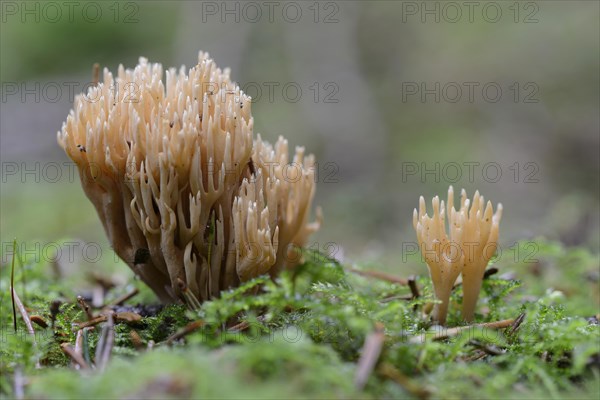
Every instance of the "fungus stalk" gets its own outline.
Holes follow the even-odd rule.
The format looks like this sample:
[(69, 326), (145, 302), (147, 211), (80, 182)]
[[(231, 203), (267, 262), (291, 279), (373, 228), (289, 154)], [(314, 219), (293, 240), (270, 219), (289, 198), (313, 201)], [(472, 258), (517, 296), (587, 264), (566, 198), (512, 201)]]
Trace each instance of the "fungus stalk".
[(280, 138), (274, 147), (260, 138), (254, 140), (250, 98), (229, 78), (229, 69), (219, 70), (206, 53), (200, 52), (197, 65), (186, 71), (185, 67), (167, 70), (165, 79), (161, 64), (151, 64), (142, 57), (133, 71), (120, 66), (116, 78), (105, 68), (102, 81), (75, 99), (75, 104), (58, 135), (58, 143), (78, 166), (83, 189), (95, 207), (114, 250), (163, 302), (175, 302), (182, 298), (183, 289), (202, 301), (218, 296), (221, 291), (265, 273), (274, 275), (283, 269), (292, 267), (299, 261), (288, 256), (296, 246), (303, 246), (321, 222), (321, 212), (317, 209), (317, 222), (308, 223), (315, 190), (314, 157), (304, 155), (304, 148), (297, 147), (293, 161), (296, 173), (293, 180), (282, 174), (289, 163), (287, 140)]
[[(461, 195), (461, 203), (459, 211), (454, 208), (454, 195), (452, 185), (448, 191), (447, 207), (437, 196), (432, 199), (433, 217), (428, 217), (424, 197), (420, 197), (419, 212), (415, 209), (413, 213), (413, 222), (421, 252), (428, 266), (433, 285), (435, 296), (441, 302), (435, 305), (433, 318), (440, 324), (445, 324), (451, 292), (457, 278), (462, 272), (463, 298), (462, 318), (466, 321), (472, 321), (477, 300), (481, 286), (485, 269), (490, 259), (496, 251), (500, 221), (502, 213), (502, 205), (499, 203), (495, 215), (490, 200), (486, 205), (483, 197), (476, 191), (472, 204), (463, 188)], [(446, 231), (446, 214), (448, 214), (449, 235)]]

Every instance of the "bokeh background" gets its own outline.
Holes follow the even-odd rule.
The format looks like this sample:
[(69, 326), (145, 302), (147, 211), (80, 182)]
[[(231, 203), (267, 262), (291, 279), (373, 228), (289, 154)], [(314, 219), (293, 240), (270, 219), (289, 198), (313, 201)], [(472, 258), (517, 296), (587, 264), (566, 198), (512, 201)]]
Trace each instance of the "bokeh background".
[[(398, 1), (266, 2), (77, 2), (72, 10), (63, 2), (2, 1), (0, 78), (2, 82), (0, 133), (2, 171), (0, 233), (4, 251), (14, 237), (30, 246), (75, 239), (108, 245), (91, 204), (85, 198), (77, 178), (71, 177), (67, 158), (56, 143), (56, 134), (72, 105), (72, 92), (79, 93), (90, 80), (93, 62), (114, 71), (119, 64), (132, 68), (140, 55), (167, 66), (194, 66), (199, 50), (208, 51), (220, 67), (231, 67), (233, 78), (254, 97), (255, 132), (272, 141), (282, 134), (294, 145), (303, 145), (319, 159), (319, 181), (315, 203), (323, 207), (326, 221), (313, 244), (348, 262), (360, 262), (400, 272), (409, 268), (402, 257), (403, 244), (415, 241), (411, 214), (421, 195), (445, 194), (450, 183), (471, 193), (478, 188), (486, 197), (504, 204), (501, 241), (507, 248), (517, 240), (543, 236), (599, 251), (599, 134), (600, 3), (595, 1), (475, 2), (402, 2)], [(57, 180), (56, 165), (62, 166)]]

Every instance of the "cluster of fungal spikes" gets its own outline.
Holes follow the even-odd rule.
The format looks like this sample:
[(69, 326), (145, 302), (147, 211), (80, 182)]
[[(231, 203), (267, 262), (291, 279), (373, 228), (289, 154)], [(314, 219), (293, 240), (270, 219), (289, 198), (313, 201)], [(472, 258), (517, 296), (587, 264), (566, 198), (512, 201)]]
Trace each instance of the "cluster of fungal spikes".
[[(459, 210), (454, 209), (454, 193), (451, 185), (448, 192), (447, 206), (437, 196), (432, 199), (433, 217), (428, 216), (424, 197), (420, 197), (419, 210), (415, 209), (413, 215), (413, 224), (422, 254), (429, 268), (436, 298), (440, 301), (434, 308), (434, 320), (441, 324), (445, 324), (451, 291), (459, 275), (462, 274), (463, 297), (462, 306), (462, 316), (465, 321), (472, 321), (486, 266), (497, 249), (499, 226), (502, 214), (502, 205), (498, 204), (496, 214), (490, 201), (486, 202), (477, 190), (471, 202), (463, 188), (461, 195), (461, 202)], [(449, 235), (446, 231), (446, 213), (448, 217)]]
[(84, 191), (95, 207), (111, 244), (116, 252), (164, 302), (174, 302), (190, 294), (200, 301), (218, 296), (220, 291), (265, 273), (273, 275), (298, 263), (297, 248), (305, 244), (309, 235), (319, 229), (322, 214), (317, 210), (317, 222), (308, 222), (315, 189), (314, 156), (304, 156), (304, 148), (298, 147), (290, 162), (287, 141), (280, 137), (274, 146), (258, 138), (254, 140), (250, 98), (229, 78), (229, 69), (219, 70), (206, 53), (200, 52), (197, 65), (189, 69), (168, 69), (164, 82), (162, 66), (141, 58), (133, 71), (120, 66), (116, 78), (105, 68), (103, 81), (76, 98), (74, 106), (58, 135), (58, 142), (78, 167)]

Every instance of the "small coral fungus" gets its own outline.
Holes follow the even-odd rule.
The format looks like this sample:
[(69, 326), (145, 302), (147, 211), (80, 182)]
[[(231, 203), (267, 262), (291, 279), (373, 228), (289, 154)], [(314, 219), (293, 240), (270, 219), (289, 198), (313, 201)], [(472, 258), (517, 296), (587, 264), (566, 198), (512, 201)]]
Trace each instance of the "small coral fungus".
[[(472, 321), (486, 266), (496, 250), (503, 205), (499, 204), (495, 215), (490, 201), (486, 202), (477, 190), (471, 203), (464, 189), (461, 194), (461, 203), (459, 211), (454, 208), (454, 195), (452, 185), (448, 191), (447, 208), (437, 196), (432, 199), (433, 216), (429, 217), (426, 212), (426, 204), (424, 198), (420, 198), (419, 210), (414, 209), (413, 222), (421, 252), (429, 268), (436, 298), (441, 301), (434, 309), (434, 319), (441, 324), (445, 324), (451, 291), (458, 276), (462, 273), (463, 299), (462, 317), (466, 321)], [(449, 234), (446, 233), (446, 212), (449, 220)]]

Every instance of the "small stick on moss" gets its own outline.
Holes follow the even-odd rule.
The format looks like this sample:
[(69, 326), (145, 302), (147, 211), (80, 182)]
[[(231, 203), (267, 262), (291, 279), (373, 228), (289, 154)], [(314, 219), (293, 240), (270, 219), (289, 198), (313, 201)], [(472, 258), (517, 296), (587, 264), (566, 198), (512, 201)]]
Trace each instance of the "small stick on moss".
[(470, 345), (480, 350), (486, 354), (495, 356), (504, 354), (506, 351), (495, 346), (487, 344), (475, 339), (471, 339), (468, 343)]
[(35, 332), (29, 316), (26, 309), (25, 308), (19, 297), (14, 289), (15, 288), (11, 288), (11, 292), (15, 303), (24, 321), (27, 328), (28, 333), (33, 336), (34, 342), (35, 344)]
[(142, 316), (138, 314), (133, 312), (120, 312), (114, 314), (114, 319), (115, 317), (116, 322), (124, 322), (130, 325), (135, 325), (139, 324), (142, 320)]
[(515, 334), (525, 319), (526, 315), (526, 313), (522, 313), (517, 317), (511, 325), (509, 329), (507, 329), (506, 334), (507, 336), (511, 336)]
[(233, 333), (243, 332), (244, 331), (250, 327), (250, 324), (246, 321), (244, 321), (240, 323), (233, 326), (228, 329), (228, 332)]
[(165, 342), (167, 345), (171, 345), (175, 341), (180, 339), (197, 330), (205, 325), (205, 322), (201, 320), (197, 320), (190, 323), (180, 330), (169, 337)]
[(488, 354), (484, 351), (477, 349), (476, 349), (472, 355), (462, 358), (462, 361), (471, 362), (480, 360), (485, 358)]
[(405, 375), (400, 371), (388, 363), (383, 363), (378, 370), (378, 373), (385, 377), (390, 379), (397, 383), (405, 390), (409, 393), (420, 399), (428, 399), (431, 395), (430, 391), (420, 386), (411, 379)]
[(399, 296), (394, 296), (386, 297), (380, 300), (380, 303), (386, 303), (397, 300), (408, 301), (414, 300), (412, 295), (397, 295)]
[(17, 332), (16, 309), (15, 299), (14, 282), (14, 271), (15, 267), (16, 249), (16, 237), (13, 242), (13, 253), (11, 269), (10, 285), (11, 295), (11, 299), (13, 315), (13, 324), (14, 332), (16, 333)]
[[(500, 329), (505, 328), (510, 326), (514, 323), (515, 319), (508, 319), (504, 320), (486, 323), (469, 325), (447, 329), (443, 331), (437, 332), (430, 332), (436, 335), (430, 340), (437, 341), (447, 339), (451, 337), (457, 336), (461, 334), (462, 332), (477, 328), (486, 329)], [(426, 341), (426, 336), (422, 336), (413, 336), (409, 341), (409, 343), (422, 343)]]
[(39, 326), (44, 329), (48, 327), (48, 325), (46, 321), (40, 316), (36, 315), (33, 315), (29, 317), (31, 321)]
[[(420, 297), (420, 293), (416, 282), (417, 277), (415, 275), (411, 275), (408, 280), (408, 284), (412, 294), (412, 296), (411, 300), (415, 300), (419, 298)], [(418, 306), (416, 303), (413, 308), (413, 311), (417, 311)]]
[[(83, 359), (83, 329), (81, 329), (77, 331), (75, 342), (74, 352), (78, 355)], [(74, 368), (77, 369), (81, 368), (80, 365), (72, 361), (73, 365)]]
[(81, 330), (78, 330), (76, 335), (74, 351), (78, 353), (78, 354), (82, 354), (83, 338), (83, 329), (79, 329)]
[(83, 334), (83, 357), (85, 361), (88, 365), (92, 364), (91, 360), (89, 344), (89, 337), (88, 335), (89, 331), (95, 329), (92, 327), (82, 328)]
[(413, 299), (416, 299), (420, 297), (420, 293), (416, 282), (417, 277), (414, 275), (413, 275), (409, 277), (408, 281), (408, 285), (411, 291)]
[(77, 329), (81, 329), (89, 327), (92, 327), (98, 324), (106, 321), (107, 319), (106, 315), (99, 315), (101, 316), (96, 317), (91, 320), (85, 322), (77, 323), (75, 324), (77, 328)]
[(94, 319), (94, 317), (90, 307), (82, 296), (77, 296), (77, 302), (82, 309), (85, 313), (87, 317), (88, 321), (90, 321)]
[(21, 272), (21, 277), (22, 291), (23, 301), (27, 302), (27, 295), (26, 288), (27, 284), (26, 279), (26, 274), (25, 265), (19, 251), (19, 248), (20, 247), (16, 246), (12, 249), (14, 250), (14, 255), (17, 259)]
[(109, 304), (105, 305), (105, 307), (108, 307), (121, 305), (138, 294), (139, 290), (135, 287), (133, 290), (119, 297)]
[[(142, 317), (138, 314), (131, 312), (121, 312), (119, 313), (115, 313), (114, 316), (116, 322), (123, 322), (134, 325), (138, 323), (142, 320)], [(107, 315), (103, 314), (92, 319), (88, 321), (79, 323), (76, 324), (77, 329), (92, 327), (100, 323), (108, 321)]]
[(361, 351), (361, 355), (357, 365), (357, 367), (354, 379), (355, 386), (358, 390), (362, 390), (365, 386), (375, 367), (379, 359), (385, 340), (384, 325), (378, 322), (376, 322), (374, 331), (372, 332), (366, 337), (364, 345)]
[[(246, 330), (251, 327), (251, 324), (247, 321), (243, 321), (227, 329), (227, 332), (231, 333), (235, 333), (242, 332)], [(261, 323), (265, 321), (265, 316), (263, 315), (259, 315), (256, 319), (258, 320), (256, 321), (261, 322)], [(287, 311), (285, 312), (291, 312), (289, 311), (285, 310)]]
[(73, 361), (77, 364), (83, 369), (89, 369), (89, 366), (85, 361), (81, 355), (77, 354), (77, 353), (69, 343), (62, 343), (60, 346), (61, 350)]
[(378, 271), (368, 270), (361, 270), (349, 267), (345, 268), (351, 272), (352, 272), (361, 276), (378, 279), (383, 280), (401, 285), (408, 285), (408, 280), (400, 277)]
[(102, 371), (108, 365), (114, 344), (114, 324), (113, 315), (109, 314), (107, 317), (107, 324), (103, 327), (101, 336), (97, 346), (95, 359), (97, 368)]
[(51, 317), (51, 325), (52, 329), (54, 329), (56, 318), (56, 317), (60, 311), (61, 301), (57, 300), (53, 300), (50, 304), (49, 306)]
[(478, 324), (473, 325), (471, 326), (476, 326), (488, 328), (497, 329), (505, 328), (511, 325), (515, 322), (515, 319), (507, 319), (505, 320), (497, 321), (493, 322)]

